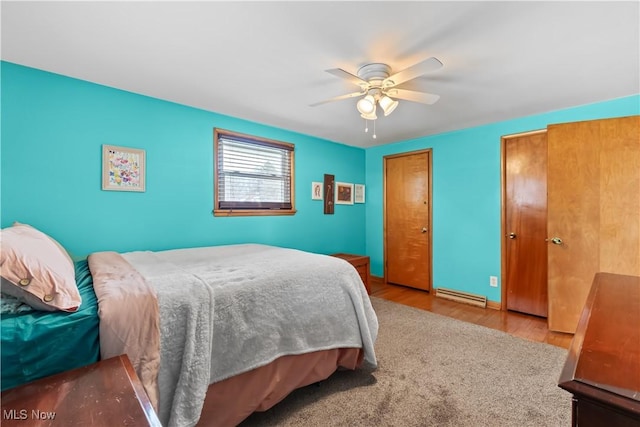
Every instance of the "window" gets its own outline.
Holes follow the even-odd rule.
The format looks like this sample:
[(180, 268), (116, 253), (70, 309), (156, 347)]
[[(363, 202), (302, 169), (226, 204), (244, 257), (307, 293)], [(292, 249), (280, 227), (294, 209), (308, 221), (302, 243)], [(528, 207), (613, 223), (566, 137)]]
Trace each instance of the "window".
[(294, 172), (294, 145), (287, 143), (260, 138), (219, 129), (214, 129), (215, 172), (214, 199), (214, 216), (247, 215), (295, 215), (293, 178)]

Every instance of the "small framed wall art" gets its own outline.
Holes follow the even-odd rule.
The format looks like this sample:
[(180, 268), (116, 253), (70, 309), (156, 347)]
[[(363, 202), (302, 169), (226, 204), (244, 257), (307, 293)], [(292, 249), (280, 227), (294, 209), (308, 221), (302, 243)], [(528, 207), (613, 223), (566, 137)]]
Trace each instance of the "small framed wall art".
[(353, 194), (354, 196), (354, 186), (352, 183), (336, 182), (335, 185), (335, 198), (336, 196), (335, 204), (347, 204), (352, 205), (354, 202)]
[(312, 200), (323, 200), (323, 183), (321, 182), (312, 182), (312, 195), (311, 193)]
[(107, 145), (102, 145), (102, 190), (145, 192), (145, 151), (141, 149), (137, 149)]
[(355, 184), (354, 187), (354, 202), (357, 203), (365, 203), (365, 185), (359, 184)]

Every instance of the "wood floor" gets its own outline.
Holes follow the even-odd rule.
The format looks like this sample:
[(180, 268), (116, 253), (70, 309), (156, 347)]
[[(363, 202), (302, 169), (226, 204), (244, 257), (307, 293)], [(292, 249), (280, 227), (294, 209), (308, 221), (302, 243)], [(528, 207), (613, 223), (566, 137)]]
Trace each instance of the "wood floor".
[(460, 320), (499, 330), (531, 341), (542, 342), (564, 348), (569, 348), (573, 334), (552, 332), (548, 330), (546, 319), (514, 312), (477, 307), (467, 304), (450, 301), (439, 297), (438, 298), (427, 292), (402, 286), (385, 284), (381, 278), (371, 276), (370, 281), (371, 295), (377, 297), (403, 304)]

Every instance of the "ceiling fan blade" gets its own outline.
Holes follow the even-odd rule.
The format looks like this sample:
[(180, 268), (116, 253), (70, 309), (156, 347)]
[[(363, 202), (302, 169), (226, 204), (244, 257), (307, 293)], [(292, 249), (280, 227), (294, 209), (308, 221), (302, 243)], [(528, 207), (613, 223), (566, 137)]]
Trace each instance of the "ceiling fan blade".
[(428, 104), (433, 104), (439, 100), (440, 96), (438, 95), (401, 89), (392, 88), (385, 91), (387, 95), (393, 98), (405, 100), (419, 103)]
[(359, 86), (363, 89), (369, 86), (368, 82), (362, 79), (357, 76), (339, 68), (334, 69), (325, 70), (325, 71), (335, 76), (345, 79), (350, 82)]
[(413, 79), (427, 73), (441, 68), (443, 65), (436, 57), (431, 57), (423, 61), (413, 65), (384, 79), (383, 83), (383, 87), (392, 87)]
[(335, 101), (361, 96), (366, 94), (366, 91), (362, 91), (360, 92), (356, 92), (343, 95), (334, 97), (329, 99), (311, 104), (309, 105), (312, 107)]

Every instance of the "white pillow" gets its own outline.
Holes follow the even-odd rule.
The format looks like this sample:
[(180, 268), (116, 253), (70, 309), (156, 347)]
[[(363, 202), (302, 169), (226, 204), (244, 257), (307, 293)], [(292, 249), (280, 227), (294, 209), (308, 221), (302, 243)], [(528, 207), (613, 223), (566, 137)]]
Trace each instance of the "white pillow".
[(16, 223), (11, 227), (2, 229), (0, 236), (1, 241), (0, 262), (1, 289), (3, 293), (13, 296), (38, 310), (53, 311), (60, 310), (75, 313), (81, 304), (81, 298), (75, 280), (75, 271), (73, 262), (62, 246), (56, 241), (42, 232), (28, 225)]

